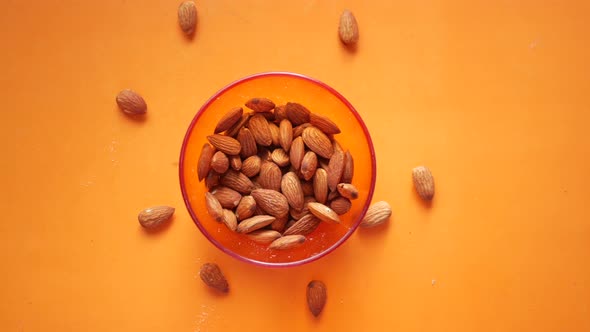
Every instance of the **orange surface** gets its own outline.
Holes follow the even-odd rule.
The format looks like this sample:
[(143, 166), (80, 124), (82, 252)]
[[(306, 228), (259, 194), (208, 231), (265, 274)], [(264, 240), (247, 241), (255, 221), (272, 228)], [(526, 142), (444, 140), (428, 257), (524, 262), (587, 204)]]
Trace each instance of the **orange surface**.
[[(589, 187), (590, 55), (589, 2), (487, 1), (229, 1), (198, 1), (199, 25), (195, 39), (184, 39), (176, 23), (176, 1), (69, 1), (2, 1), (0, 13), (1, 66), (2, 218), (0, 225), (0, 252), (4, 270), (0, 277), (0, 330), (5, 331), (232, 331), (236, 330), (497, 331), (590, 331), (590, 223), (586, 207)], [(218, 250), (201, 235), (184, 209), (178, 182), (178, 157), (183, 134), (199, 106), (223, 85), (246, 75), (267, 70), (284, 70), (302, 73), (324, 81), (346, 96), (362, 115), (371, 132), (377, 154), (378, 180), (374, 199), (391, 201), (395, 214), (389, 227), (356, 234), (334, 253), (308, 265), (287, 269), (264, 269), (235, 260)], [(138, 210), (159, 203), (178, 207), (172, 224), (161, 232), (146, 234), (135, 221)], [(354, 55), (340, 46), (335, 33), (339, 14), (345, 6), (354, 10), (360, 25), (360, 42)], [(132, 121), (116, 109), (115, 93), (129, 86), (143, 94), (150, 110), (145, 121)], [(435, 175), (437, 191), (433, 207), (423, 205), (411, 188), (411, 167), (426, 163)], [(229, 296), (219, 296), (205, 288), (196, 275), (201, 262), (216, 261), (224, 270), (232, 287)], [(305, 307), (305, 286), (312, 277), (326, 281), (329, 300), (319, 319), (313, 319)]]

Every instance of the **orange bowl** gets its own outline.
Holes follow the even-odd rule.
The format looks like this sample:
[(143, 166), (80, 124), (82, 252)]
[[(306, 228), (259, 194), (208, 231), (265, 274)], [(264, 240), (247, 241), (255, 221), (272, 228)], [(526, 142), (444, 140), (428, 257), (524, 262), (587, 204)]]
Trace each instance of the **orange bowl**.
[[(282, 72), (269, 72), (246, 77), (230, 84), (212, 96), (199, 110), (189, 126), (181, 148), (179, 169), (181, 191), (189, 213), (197, 226), (209, 241), (226, 253), (238, 259), (263, 266), (278, 267), (295, 266), (316, 260), (333, 251), (351, 236), (358, 226), (370, 204), (374, 189), (376, 176), (376, 165), (374, 149), (369, 133), (361, 118), (352, 105), (340, 94), (329, 86), (314, 79), (302, 75)], [(306, 106), (311, 112), (327, 116), (339, 126), (342, 132), (334, 137), (345, 150), (350, 150), (354, 159), (355, 169), (353, 183), (359, 191), (359, 198), (352, 201), (352, 209), (341, 217), (341, 224), (330, 224), (322, 222), (314, 232), (308, 235), (305, 243), (299, 247), (287, 250), (270, 250), (268, 246), (251, 241), (242, 234), (235, 233), (209, 216), (205, 203), (205, 194), (208, 190), (203, 182), (199, 182), (197, 175), (197, 165), (202, 146), (207, 142), (206, 136), (211, 135), (220, 118), (229, 110), (237, 106), (242, 106), (249, 99), (255, 97), (263, 97), (271, 99), (278, 105), (293, 101)]]

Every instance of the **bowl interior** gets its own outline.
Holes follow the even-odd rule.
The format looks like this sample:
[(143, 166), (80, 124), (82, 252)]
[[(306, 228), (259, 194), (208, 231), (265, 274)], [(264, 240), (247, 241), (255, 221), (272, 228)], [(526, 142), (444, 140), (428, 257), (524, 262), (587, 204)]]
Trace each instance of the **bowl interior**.
[[(286, 73), (267, 73), (249, 77), (231, 84), (214, 95), (201, 109), (195, 117), (188, 130), (182, 147), (180, 165), (180, 177), (182, 193), (189, 212), (198, 227), (209, 240), (222, 250), (239, 259), (267, 266), (286, 266), (295, 265), (311, 261), (323, 256), (337, 247), (353, 233), (369, 205), (373, 192), (375, 180), (375, 162), (373, 146), (365, 126), (353, 107), (338, 93), (322, 83), (303, 76)], [(352, 183), (359, 189), (359, 198), (352, 201), (352, 209), (341, 217), (342, 224), (332, 224), (322, 223), (312, 234), (308, 235), (306, 243), (298, 248), (282, 251), (268, 249), (266, 245), (255, 243), (244, 236), (230, 231), (222, 224), (215, 221), (208, 215), (205, 203), (205, 194), (207, 190), (203, 182), (198, 182), (197, 171), (197, 164), (202, 146), (207, 142), (206, 136), (211, 134), (220, 118), (230, 109), (237, 106), (243, 106), (245, 112), (249, 111), (243, 104), (252, 97), (265, 97), (271, 99), (278, 105), (291, 101), (300, 103), (315, 113), (330, 117), (340, 128), (342, 133), (334, 136), (344, 149), (350, 151), (354, 159), (355, 171)]]

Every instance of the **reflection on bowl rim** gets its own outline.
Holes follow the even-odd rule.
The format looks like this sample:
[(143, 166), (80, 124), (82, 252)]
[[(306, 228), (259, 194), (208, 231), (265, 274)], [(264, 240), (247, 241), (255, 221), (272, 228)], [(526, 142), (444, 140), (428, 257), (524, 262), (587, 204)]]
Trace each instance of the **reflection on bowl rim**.
[[(356, 230), (370, 205), (374, 191), (376, 179), (376, 161), (374, 147), (369, 133), (365, 124), (356, 110), (348, 100), (333, 88), (326, 84), (313, 78), (300, 74), (288, 72), (264, 72), (245, 77), (237, 80), (227, 85), (212, 95), (203, 105), (199, 110), (191, 122), (188, 128), (182, 143), (179, 164), (179, 173), (181, 190), (185, 204), (190, 215), (196, 225), (204, 236), (218, 248), (227, 254), (239, 260), (260, 266), (271, 267), (285, 267), (298, 266), (315, 261), (323, 257), (332, 252), (345, 242)], [(238, 85), (251, 80), (270, 76), (284, 76), (302, 79), (319, 86), (325, 89), (338, 98), (352, 113), (361, 127), (366, 138), (369, 146), (371, 162), (371, 181), (366, 203), (363, 208), (357, 219), (343, 236), (332, 245), (318, 254), (306, 258), (302, 260), (290, 262), (280, 262), (276, 263), (260, 261), (246, 257), (236, 252), (230, 250), (216, 240), (205, 228), (201, 223), (191, 207), (186, 190), (184, 178), (184, 163), (186, 146), (194, 127), (202, 114), (218, 97), (234, 87)]]

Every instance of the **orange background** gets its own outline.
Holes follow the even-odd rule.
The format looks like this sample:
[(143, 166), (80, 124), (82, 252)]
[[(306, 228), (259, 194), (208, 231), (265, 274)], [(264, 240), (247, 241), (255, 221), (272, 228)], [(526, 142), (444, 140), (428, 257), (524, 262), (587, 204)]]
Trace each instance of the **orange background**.
[[(0, 257), (4, 266), (0, 279), (0, 322), (2, 331), (217, 331), (227, 330), (506, 331), (590, 331), (590, 223), (587, 216), (590, 101), (589, 3), (582, 1), (402, 1), (198, 1), (199, 21), (196, 38), (187, 41), (176, 24), (177, 1), (67, 1), (2, 1), (0, 13), (0, 72), (2, 220), (0, 224)], [(222, 86), (245, 75), (270, 70), (286, 70), (308, 75), (330, 84), (353, 103), (370, 129), (377, 153), (378, 179), (374, 199), (389, 201), (395, 210), (390, 226), (356, 234), (335, 252), (312, 264), (290, 269), (264, 269), (236, 261), (208, 243), (191, 221), (182, 203), (178, 180), (178, 157), (182, 138), (198, 107)], [(151, 235), (142, 230), (135, 219), (140, 209), (157, 204), (169, 204), (178, 208), (170, 227)], [(419, 164), (427, 164), (435, 174), (437, 193), (431, 209), (421, 203), (411, 187), (411, 168)], [(146, 121), (133, 121), (118, 111), (114, 99), (119, 90), (130, 87), (142, 93), (149, 105)], [(357, 15), (361, 36), (356, 54), (340, 46), (336, 33), (339, 14), (346, 6)], [(229, 296), (217, 296), (198, 280), (198, 267), (207, 260), (219, 263), (232, 286)], [(305, 306), (305, 286), (312, 277), (326, 281), (329, 300), (319, 319), (313, 319)]]

